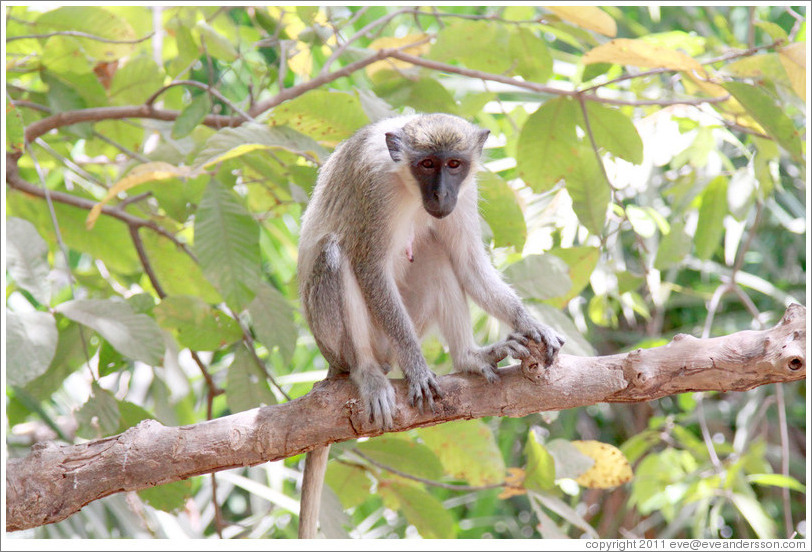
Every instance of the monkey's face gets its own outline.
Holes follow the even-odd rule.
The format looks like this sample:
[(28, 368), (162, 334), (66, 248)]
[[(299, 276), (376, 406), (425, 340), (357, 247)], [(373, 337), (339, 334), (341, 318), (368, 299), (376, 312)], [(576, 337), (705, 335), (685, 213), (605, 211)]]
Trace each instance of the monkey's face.
[(420, 187), (424, 208), (431, 215), (439, 219), (443, 218), (451, 213), (456, 206), (459, 190), (470, 170), (470, 161), (466, 156), (451, 154), (431, 154), (418, 157), (411, 165), (411, 171)]

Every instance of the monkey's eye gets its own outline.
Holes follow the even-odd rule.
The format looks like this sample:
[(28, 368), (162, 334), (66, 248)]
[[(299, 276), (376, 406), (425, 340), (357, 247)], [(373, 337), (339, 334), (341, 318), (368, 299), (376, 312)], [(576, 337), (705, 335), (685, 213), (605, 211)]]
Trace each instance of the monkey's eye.
[(424, 159), (419, 163), (421, 167), (425, 168), (426, 169), (432, 169), (434, 168), (434, 164), (433, 160), (429, 159)]
[(455, 169), (460, 167), (461, 166), (461, 162), (460, 161), (455, 159), (452, 159), (447, 162), (447, 166), (450, 168)]

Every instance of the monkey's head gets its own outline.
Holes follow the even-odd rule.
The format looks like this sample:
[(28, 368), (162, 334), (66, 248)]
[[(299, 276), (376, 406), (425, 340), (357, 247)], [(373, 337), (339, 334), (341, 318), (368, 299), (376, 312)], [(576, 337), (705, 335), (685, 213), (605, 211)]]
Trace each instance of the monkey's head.
[(386, 143), (393, 161), (407, 164), (415, 180), (419, 185), (425, 210), (431, 215), (439, 219), (449, 215), (456, 206), (459, 191), (473, 167), (480, 158), (484, 143), (490, 131), (479, 128), (458, 117), (445, 114), (431, 114), (415, 117), (397, 131), (386, 133)]

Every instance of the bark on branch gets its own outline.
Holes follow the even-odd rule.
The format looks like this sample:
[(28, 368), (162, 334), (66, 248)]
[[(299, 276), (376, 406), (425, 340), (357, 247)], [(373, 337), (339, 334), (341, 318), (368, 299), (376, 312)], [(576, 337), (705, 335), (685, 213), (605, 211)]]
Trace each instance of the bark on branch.
[[(6, 530), (14, 531), (59, 521), (80, 510), (86, 504), (113, 493), (141, 489), (215, 471), (281, 459), (330, 443), (381, 434), (380, 430), (369, 424), (350, 381), (344, 378), (318, 383), (308, 395), (285, 404), (259, 408), (188, 426), (168, 427), (149, 419), (119, 435), (77, 445), (61, 446), (52, 443), (36, 446), (27, 457), (7, 460)], [(395, 381), (399, 413), (395, 421), (395, 431), (484, 416), (523, 416), (535, 412), (565, 409), (597, 403), (646, 401), (676, 393), (705, 390), (744, 391), (760, 385), (804, 379), (806, 368), (806, 309), (793, 303), (777, 326), (765, 331), (746, 331), (706, 340), (678, 334), (667, 346), (602, 357), (560, 356), (551, 368), (544, 368), (531, 357), (521, 365), (500, 370), (501, 381), (491, 385), (479, 376), (454, 374), (438, 378), (445, 397), (437, 402), (437, 412), (421, 414), (407, 405), (404, 381)]]

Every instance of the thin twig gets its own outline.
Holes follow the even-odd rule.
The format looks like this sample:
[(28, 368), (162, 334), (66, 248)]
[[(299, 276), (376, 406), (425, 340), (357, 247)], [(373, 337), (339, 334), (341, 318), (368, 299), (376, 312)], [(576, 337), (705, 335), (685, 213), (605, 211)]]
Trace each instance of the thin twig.
[(458, 491), (479, 491), (505, 487), (507, 483), (503, 482), (488, 485), (476, 486), (449, 484), (427, 479), (412, 475), (377, 461), (364, 454), (356, 447), (351, 449), (353, 453), (360, 457), (371, 464), (402, 477), (436, 487), (441, 488)]
[(411, 12), (413, 8), (403, 8), (390, 13), (376, 20), (371, 22), (359, 30), (355, 34), (334, 50), (323, 66), (320, 74), (329, 74), (329, 68), (351, 44), (365, 35), (371, 30), (379, 26), (382, 26), (401, 14)]
[(125, 40), (123, 39), (111, 39), (79, 31), (66, 30), (49, 33), (12, 36), (6, 38), (6, 43), (17, 40), (47, 38), (55, 36), (69, 36), (89, 39), (105, 43), (120, 44), (136, 44), (148, 40), (154, 35), (153, 31), (141, 38)]
[(216, 89), (206, 84), (192, 80), (178, 80), (170, 83), (164, 86), (150, 96), (144, 103), (149, 106), (153, 104), (157, 97), (170, 88), (177, 86), (192, 86), (203, 90), (227, 105), (236, 113), (246, 120), (255, 120), (232, 102)]
[[(95, 201), (54, 190), (43, 190), (31, 184), (20, 177), (16, 159), (7, 153), (6, 158), (6, 182), (12, 188), (42, 198), (50, 197), (54, 201), (90, 211), (96, 205)], [(186, 244), (180, 241), (170, 232), (152, 221), (140, 218), (106, 205), (102, 207), (102, 212), (127, 224), (138, 227), (146, 227), (168, 239), (196, 261), (196, 257)]]

